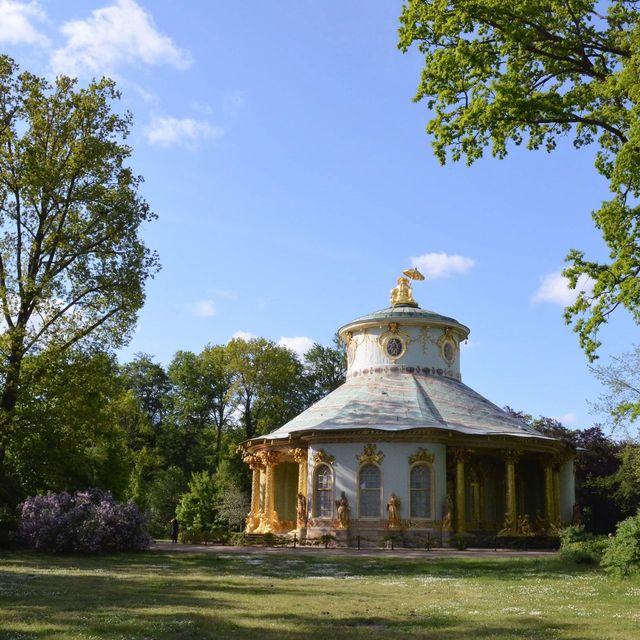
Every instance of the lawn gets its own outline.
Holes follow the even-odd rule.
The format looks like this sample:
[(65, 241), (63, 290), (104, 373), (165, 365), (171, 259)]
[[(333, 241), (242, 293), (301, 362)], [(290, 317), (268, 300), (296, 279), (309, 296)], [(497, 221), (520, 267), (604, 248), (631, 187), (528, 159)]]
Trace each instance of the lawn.
[(599, 571), (565, 565), (555, 556), (540, 558), (447, 558), (402, 559), (396, 556), (345, 558), (341, 557), (298, 555), (292, 550), (286, 555), (235, 555), (220, 553), (153, 552), (92, 557), (43, 555), (18, 552), (0, 552), (0, 640), (54, 639), (186, 639), (231, 638), (259, 640), (306, 638), (337, 640), (348, 638), (504, 639), (509, 638), (595, 640), (640, 638), (640, 578), (617, 580)]

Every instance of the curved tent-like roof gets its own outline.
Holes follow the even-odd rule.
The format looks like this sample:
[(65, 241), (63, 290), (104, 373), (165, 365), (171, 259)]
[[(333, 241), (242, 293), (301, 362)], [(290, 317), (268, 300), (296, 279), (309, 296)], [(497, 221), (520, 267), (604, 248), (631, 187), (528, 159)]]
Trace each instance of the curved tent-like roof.
[(362, 429), (398, 432), (419, 429), (432, 429), (455, 432), (466, 435), (523, 437), (551, 440), (539, 432), (507, 413), (461, 382), (445, 376), (417, 373), (395, 373), (387, 371), (354, 377), (286, 424), (267, 435), (253, 439), (275, 441), (312, 432), (332, 432)]

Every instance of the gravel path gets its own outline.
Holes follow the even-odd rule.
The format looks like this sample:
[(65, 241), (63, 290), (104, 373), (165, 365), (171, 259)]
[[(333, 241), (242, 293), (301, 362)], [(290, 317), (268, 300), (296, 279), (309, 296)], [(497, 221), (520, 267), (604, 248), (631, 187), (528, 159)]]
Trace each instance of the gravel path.
[(429, 551), (425, 549), (405, 548), (386, 549), (378, 548), (364, 548), (360, 550), (349, 547), (331, 547), (327, 549), (315, 546), (291, 547), (237, 546), (214, 545), (176, 544), (161, 542), (157, 542), (150, 547), (150, 551), (166, 551), (196, 553), (212, 553), (245, 555), (249, 554), (262, 555), (286, 555), (299, 554), (307, 556), (350, 557), (392, 557), (433, 559), (444, 558), (518, 558), (549, 557), (558, 553), (553, 550), (532, 550), (528, 551), (505, 549), (476, 549), (470, 548), (463, 551), (452, 549), (436, 549)]

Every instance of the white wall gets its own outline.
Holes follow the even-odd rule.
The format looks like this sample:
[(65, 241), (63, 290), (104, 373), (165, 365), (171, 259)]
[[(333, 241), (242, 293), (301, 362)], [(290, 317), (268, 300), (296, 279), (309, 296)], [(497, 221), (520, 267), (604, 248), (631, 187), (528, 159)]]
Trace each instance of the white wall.
[(313, 488), (314, 454), (321, 448), (328, 455), (335, 456), (335, 462), (331, 465), (334, 475), (334, 501), (339, 499), (344, 490), (350, 505), (352, 520), (358, 517), (358, 498), (357, 475), (360, 464), (357, 457), (363, 454), (365, 444), (373, 443), (377, 445), (377, 451), (384, 453), (384, 458), (380, 464), (383, 488), (382, 517), (386, 517), (386, 504), (391, 494), (395, 493), (400, 500), (400, 518), (405, 519), (409, 518), (409, 475), (410, 467), (409, 456), (417, 453), (420, 446), (434, 455), (433, 469), (434, 473), (434, 519), (442, 519), (442, 509), (446, 494), (446, 446), (442, 444), (434, 444), (426, 442), (403, 443), (381, 442), (373, 440), (364, 443), (315, 443), (309, 447), (308, 480), (308, 497), (313, 500)]

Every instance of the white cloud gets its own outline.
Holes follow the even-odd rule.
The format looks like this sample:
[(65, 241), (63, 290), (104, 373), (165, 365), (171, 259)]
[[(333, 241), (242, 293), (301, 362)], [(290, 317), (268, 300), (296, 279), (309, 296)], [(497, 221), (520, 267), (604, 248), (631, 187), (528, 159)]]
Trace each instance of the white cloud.
[(568, 285), (568, 279), (563, 276), (560, 272), (555, 272), (546, 275), (541, 278), (541, 283), (538, 289), (533, 295), (531, 299), (532, 303), (546, 302), (566, 306), (573, 304), (577, 298), (580, 292), (592, 293), (594, 282), (589, 276), (581, 276), (575, 289), (570, 289)]
[(456, 254), (452, 255), (442, 252), (438, 253), (434, 252), (425, 254), (421, 256), (410, 258), (412, 266), (418, 268), (427, 277), (432, 279), (443, 278), (466, 274), (469, 270), (475, 266), (475, 259), (462, 256)]
[(155, 27), (152, 16), (133, 0), (117, 0), (114, 4), (93, 11), (89, 18), (69, 21), (60, 26), (60, 30), (67, 40), (64, 46), (54, 51), (51, 58), (51, 64), (55, 73), (62, 73), (75, 76), (84, 74), (93, 75), (113, 74), (120, 65), (136, 62), (148, 64), (159, 64), (166, 63), (178, 68), (185, 68), (191, 63), (188, 54), (178, 49), (169, 37), (158, 32)]
[(28, 44), (46, 46), (49, 42), (47, 37), (40, 33), (32, 24), (32, 20), (44, 20), (45, 14), (36, 2), (17, 2), (13, 0), (0, 0), (0, 42), (14, 44), (24, 43)]
[(166, 147), (182, 145), (192, 149), (196, 147), (198, 142), (203, 139), (215, 139), (220, 137), (224, 134), (224, 130), (203, 120), (198, 121), (190, 118), (179, 119), (171, 117), (155, 117), (145, 131), (148, 143)]
[(197, 317), (210, 317), (215, 315), (216, 311), (215, 306), (212, 300), (207, 299), (197, 301), (188, 305), (188, 307), (192, 314)]
[(278, 345), (286, 347), (297, 354), (298, 356), (303, 357), (308, 350), (313, 346), (314, 342), (312, 339), (304, 336), (292, 337), (283, 337), (278, 340)]
[(571, 412), (558, 416), (554, 416), (552, 419), (556, 420), (564, 425), (566, 425), (574, 423), (577, 417), (575, 413)]
[(241, 339), (247, 341), (257, 338), (257, 336), (253, 333), (240, 330), (238, 331), (237, 331), (232, 335), (232, 339)]

